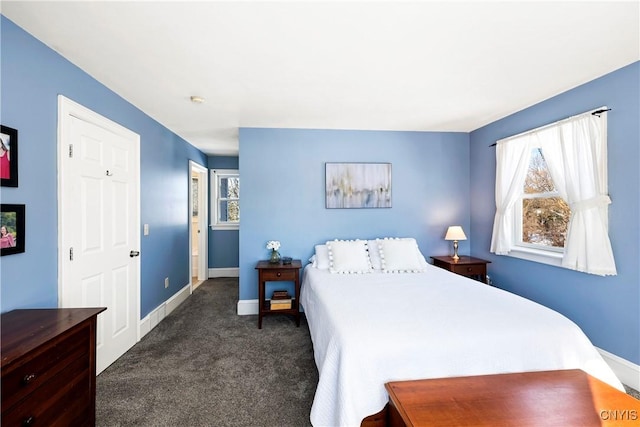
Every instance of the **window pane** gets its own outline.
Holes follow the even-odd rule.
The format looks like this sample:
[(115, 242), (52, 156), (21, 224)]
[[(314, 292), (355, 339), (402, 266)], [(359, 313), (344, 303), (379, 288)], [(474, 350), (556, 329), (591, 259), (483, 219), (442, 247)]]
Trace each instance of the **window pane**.
[(542, 152), (539, 148), (532, 149), (531, 158), (527, 175), (524, 186), (524, 193), (529, 194), (555, 192), (555, 187)]
[(570, 209), (566, 202), (561, 198), (557, 197), (543, 198), (523, 199), (522, 212), (522, 241), (526, 243), (563, 248), (570, 214)]
[(221, 177), (219, 180), (219, 192), (220, 198), (225, 198), (227, 197), (228, 187), (228, 178)]
[(231, 178), (227, 178), (228, 184), (227, 191), (228, 189), (227, 196), (229, 198), (234, 198), (238, 199), (239, 197), (239, 188), (240, 186), (239, 181), (240, 181), (238, 177), (229, 177)]
[(219, 193), (221, 198), (239, 198), (239, 177), (224, 177), (220, 179), (220, 189)]
[(220, 207), (219, 212), (219, 222), (239, 222), (240, 218), (239, 205), (239, 201), (220, 201), (219, 204)]
[(227, 211), (228, 219), (229, 222), (239, 222), (240, 220), (240, 215), (239, 202), (237, 201), (229, 201), (228, 203), (228, 207)]

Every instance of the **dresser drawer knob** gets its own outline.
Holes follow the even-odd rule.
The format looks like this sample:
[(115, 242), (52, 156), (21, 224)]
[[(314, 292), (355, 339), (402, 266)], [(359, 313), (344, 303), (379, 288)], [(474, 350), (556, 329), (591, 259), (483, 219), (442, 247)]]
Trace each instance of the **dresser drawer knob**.
[(28, 384), (36, 378), (36, 374), (32, 373), (24, 376), (23, 380), (23, 384), (27, 385)]
[(29, 418), (25, 418), (22, 422), (22, 426), (26, 427), (29, 426), (33, 426), (35, 423), (35, 417), (31, 416), (27, 417)]
[(467, 269), (468, 272), (471, 272), (472, 270), (471, 266), (470, 268), (469, 266)]
[(281, 272), (277, 272), (277, 277), (281, 277)]

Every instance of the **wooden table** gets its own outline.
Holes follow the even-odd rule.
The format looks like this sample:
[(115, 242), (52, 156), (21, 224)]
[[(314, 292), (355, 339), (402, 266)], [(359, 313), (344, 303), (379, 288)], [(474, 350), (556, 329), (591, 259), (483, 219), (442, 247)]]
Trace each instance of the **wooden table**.
[(392, 382), (384, 384), (389, 394), (388, 426), (442, 426), (539, 427), (640, 426), (640, 401), (579, 370), (547, 371)]
[[(258, 292), (259, 296), (258, 301), (259, 306), (258, 321), (258, 328), (262, 328), (262, 319), (265, 315), (276, 314), (286, 314), (293, 315), (296, 321), (296, 326), (300, 325), (299, 299), (300, 291), (299, 271), (302, 266), (301, 260), (292, 260), (291, 264), (283, 264), (282, 261), (274, 265), (268, 261), (259, 261), (255, 267), (258, 271)], [(266, 282), (272, 282), (275, 281), (285, 281), (294, 282), (294, 294), (292, 297), (292, 307), (289, 309), (271, 310), (270, 301), (266, 298), (265, 291)]]

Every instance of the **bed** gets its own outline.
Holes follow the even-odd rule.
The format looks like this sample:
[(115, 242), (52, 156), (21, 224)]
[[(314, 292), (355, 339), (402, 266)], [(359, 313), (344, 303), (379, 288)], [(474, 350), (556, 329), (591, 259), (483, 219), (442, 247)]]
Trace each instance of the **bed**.
[(364, 248), (369, 264), (353, 267), (353, 259), (341, 263), (340, 258), (354, 249), (329, 251), (329, 260), (320, 261), (331, 242), (317, 246), (312, 262), (305, 267), (301, 291), (301, 301), (309, 326), (319, 378), (310, 417), (313, 426), (359, 426), (363, 419), (382, 410), (389, 398), (383, 385), (390, 381), (561, 369), (579, 369), (621, 390), (623, 386), (580, 328), (564, 316), (548, 308), (510, 293), (427, 264), (413, 239), (404, 239), (412, 242), (418, 255), (409, 268), (392, 269), (390, 264), (407, 255), (406, 250), (394, 258), (387, 250), (387, 268), (379, 240), (365, 242)]

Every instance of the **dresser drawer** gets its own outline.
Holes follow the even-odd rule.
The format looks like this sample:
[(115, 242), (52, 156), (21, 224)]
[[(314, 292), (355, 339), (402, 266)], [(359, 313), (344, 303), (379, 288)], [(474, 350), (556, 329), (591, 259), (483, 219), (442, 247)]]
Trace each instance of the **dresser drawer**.
[(89, 364), (87, 353), (90, 346), (90, 331), (88, 327), (77, 328), (65, 336), (61, 336), (60, 339), (46, 344), (39, 351), (35, 351), (32, 358), (25, 360), (12, 366), (5, 367), (2, 377), (1, 391), (3, 412), (27, 395), (51, 379), (61, 374), (70, 363), (80, 358), (87, 359), (85, 363)]
[(298, 276), (297, 270), (276, 270), (272, 271), (266, 270), (261, 270), (261, 277), (263, 281), (295, 281)]
[(486, 274), (486, 266), (482, 264), (476, 264), (474, 265), (452, 265), (452, 272), (462, 275), (482, 275)]
[(91, 363), (89, 355), (86, 351), (80, 357), (63, 366), (56, 376), (50, 377), (12, 407), (2, 413), (2, 426), (46, 426), (57, 425), (82, 426), (91, 424), (92, 414), (92, 397), (90, 392), (91, 386)]

